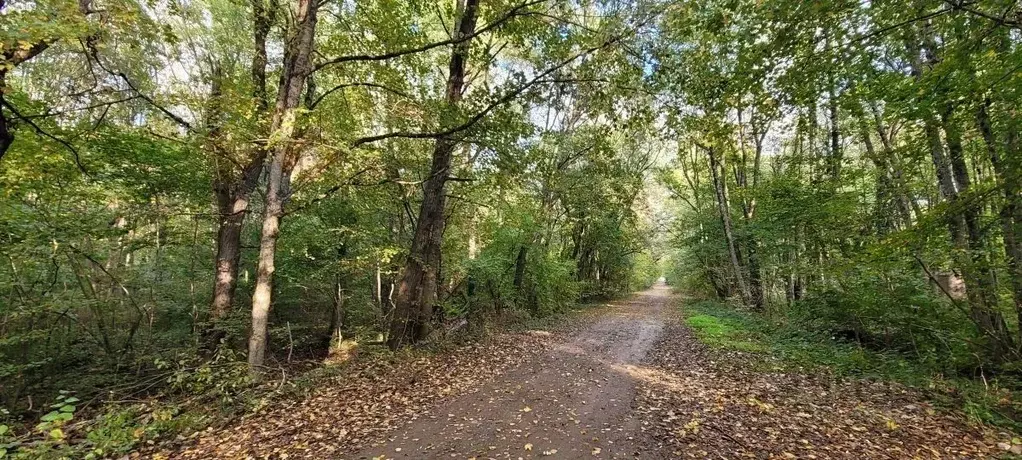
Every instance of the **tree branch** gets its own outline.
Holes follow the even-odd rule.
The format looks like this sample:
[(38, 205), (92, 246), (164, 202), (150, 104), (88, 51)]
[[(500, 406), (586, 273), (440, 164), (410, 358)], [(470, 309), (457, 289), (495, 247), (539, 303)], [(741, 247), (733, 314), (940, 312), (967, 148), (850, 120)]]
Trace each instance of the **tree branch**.
[(94, 109), (107, 107), (140, 98), (141, 97), (137, 95), (111, 101), (107, 101), (84, 107), (71, 109), (55, 112), (46, 112), (38, 114), (24, 116), (23, 119), (33, 119), (54, 117), (74, 112), (91, 110)]
[(533, 86), (540, 83), (557, 82), (561, 80), (547, 80), (546, 77), (582, 57), (611, 46), (630, 34), (624, 33), (607, 39), (599, 45), (588, 48), (545, 70), (528, 81), (487, 105), (483, 110), (475, 114), (463, 123), (441, 131), (431, 132), (415, 132), (399, 131), (364, 137), (357, 139), (349, 145), (353, 148), (378, 141), (393, 138), (426, 139), (445, 137), (469, 129), (498, 107), (513, 100)]
[(18, 118), (30, 126), (40, 135), (50, 139), (60, 144), (69, 150), (72, 154), (77, 168), (85, 175), (89, 174), (81, 160), (78, 150), (69, 142), (63, 139), (59, 138), (43, 129), (29, 118), (22, 115), (15, 107), (5, 100), (0, 97), (0, 104), (8, 109)]
[(95, 44), (91, 39), (85, 39), (84, 44), (89, 54), (100, 68), (109, 74), (120, 78), (137, 96), (145, 101), (175, 123), (189, 131), (193, 131), (193, 127), (185, 120), (164, 107), (158, 104), (150, 97), (141, 92), (132, 82), (124, 72), (115, 72), (104, 65), (101, 60), (99, 54), (98, 49)]
[(472, 39), (477, 36), (497, 28), (517, 16), (521, 15), (521, 11), (531, 6), (546, 2), (548, 0), (530, 0), (512, 8), (499, 18), (472, 33), (446, 40), (439, 41), (416, 47), (393, 51), (375, 55), (366, 54), (342, 56), (333, 58), (316, 65), (313, 72), (334, 64), (361, 61), (379, 61), (388, 60), (407, 55), (419, 53), (445, 46), (461, 43)]
[(339, 90), (351, 87), (364, 87), (377, 88), (396, 95), (413, 100), (413, 97), (406, 93), (381, 84), (365, 82), (360, 82), (358, 83), (347, 83), (338, 85), (328, 90), (311, 102), (308, 107), (310, 110), (314, 108), (327, 96)]
[(1006, 10), (1003, 15), (999, 17), (989, 13), (970, 7), (971, 4), (961, 0), (947, 0), (946, 2), (952, 9), (969, 13), (995, 22), (999, 25), (1008, 26), (1009, 28), (1022, 29), (1022, 22), (1015, 20), (1007, 20), (1008, 13), (1011, 11), (1011, 6)]

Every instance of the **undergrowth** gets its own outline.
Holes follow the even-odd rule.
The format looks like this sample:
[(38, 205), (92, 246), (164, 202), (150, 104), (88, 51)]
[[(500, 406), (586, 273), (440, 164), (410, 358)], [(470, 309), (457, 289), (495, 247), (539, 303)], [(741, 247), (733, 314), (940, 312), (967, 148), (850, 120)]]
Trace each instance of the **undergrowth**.
[(978, 378), (948, 375), (946, 370), (927, 360), (921, 360), (901, 353), (865, 348), (856, 342), (802, 329), (784, 320), (778, 320), (713, 301), (697, 301), (683, 305), (682, 311), (686, 324), (694, 330), (698, 339), (711, 347), (746, 352), (758, 357), (757, 364), (765, 370), (824, 373), (841, 378), (858, 378), (894, 381), (922, 390), (939, 406), (949, 409), (960, 410), (972, 421), (1008, 429), (1016, 433), (1022, 432), (1022, 405), (1014, 397), (1022, 387), (1016, 379), (1006, 375), (994, 377), (981, 374)]
[(278, 367), (261, 382), (252, 382), (242, 359), (225, 350), (228, 355), (209, 361), (190, 359), (160, 361), (154, 366), (159, 370), (146, 382), (156, 390), (146, 396), (122, 401), (101, 402), (98, 398), (85, 404), (70, 391), (63, 391), (49, 407), (53, 409), (37, 425), (18, 419), (0, 409), (0, 460), (17, 459), (118, 458), (141, 449), (170, 447), (208, 428), (215, 428), (279, 402), (299, 400), (308, 396), (318, 388), (366, 369), (381, 369), (415, 361), (419, 358), (453, 352), (461, 345), (473, 342), (483, 342), (502, 332), (555, 331), (582, 321), (585, 315), (605, 305), (600, 303), (572, 303), (542, 315), (532, 315), (520, 309), (509, 309), (497, 320), (462, 328), (433, 342), (393, 352), (377, 342), (353, 343), (347, 358), (291, 363), (290, 367)]

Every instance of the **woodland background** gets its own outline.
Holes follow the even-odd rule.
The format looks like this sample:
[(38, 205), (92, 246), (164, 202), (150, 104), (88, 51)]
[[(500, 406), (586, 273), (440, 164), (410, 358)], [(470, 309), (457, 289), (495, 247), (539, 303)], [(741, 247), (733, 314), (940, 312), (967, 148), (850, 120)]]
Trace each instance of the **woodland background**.
[[(662, 274), (683, 292), (721, 299), (775, 324), (911, 362), (927, 374), (983, 381), (995, 391), (1016, 389), (1022, 344), (1022, 217), (1020, 127), (1022, 8), (1012, 0), (823, 1), (760, 0), (508, 1), (242, 1), (0, 0), (0, 312), (0, 391), (4, 449), (63, 448), (63, 428), (87, 402), (191, 397), (230, 405), (257, 383), (355, 344), (396, 349), (433, 343), (453, 333), (478, 334), (509, 318), (541, 317), (648, 286)], [(1012, 406), (989, 410), (1013, 421)]]

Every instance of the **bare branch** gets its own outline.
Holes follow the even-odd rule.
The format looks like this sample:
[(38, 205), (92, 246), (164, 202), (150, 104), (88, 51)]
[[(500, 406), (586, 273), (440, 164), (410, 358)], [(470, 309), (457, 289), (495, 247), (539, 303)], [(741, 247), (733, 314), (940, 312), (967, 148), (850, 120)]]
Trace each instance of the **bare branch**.
[(84, 43), (91, 57), (100, 68), (109, 74), (120, 78), (137, 96), (145, 101), (175, 123), (189, 131), (193, 131), (193, 127), (185, 120), (164, 107), (158, 104), (150, 97), (146, 95), (138, 89), (124, 72), (116, 72), (110, 69), (101, 61), (97, 47), (92, 39), (87, 39)]
[(969, 13), (995, 22), (999, 25), (1001, 25), (1016, 29), (1022, 29), (1022, 22), (1015, 20), (1008, 20), (1007, 17), (1012, 8), (1009, 6), (1000, 17), (971, 7), (974, 2), (967, 2), (960, 0), (947, 0), (946, 2), (952, 9)]
[(140, 98), (141, 97), (137, 95), (111, 101), (107, 101), (84, 107), (54, 112), (46, 112), (38, 114), (24, 116), (23, 119), (34, 119), (54, 117), (74, 112), (85, 111), (100, 108), (105, 108), (110, 106)]

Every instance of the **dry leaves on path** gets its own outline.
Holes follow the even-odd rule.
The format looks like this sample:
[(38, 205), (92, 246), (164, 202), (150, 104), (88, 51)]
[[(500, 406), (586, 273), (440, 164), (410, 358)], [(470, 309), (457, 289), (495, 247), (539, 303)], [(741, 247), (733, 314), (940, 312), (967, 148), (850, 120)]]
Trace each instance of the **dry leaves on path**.
[(664, 452), (676, 457), (757, 458), (984, 458), (998, 453), (988, 434), (968, 425), (962, 418), (934, 409), (920, 394), (899, 384), (796, 374), (757, 371), (751, 364), (752, 356), (746, 353), (706, 348), (679, 319), (669, 325), (642, 368), (636, 370), (643, 378), (636, 405), (662, 445)]
[(526, 334), (508, 334), (494, 337), (482, 343), (473, 344), (407, 361), (390, 362), (384, 359), (374, 358), (355, 363), (341, 375), (318, 382), (319, 387), (306, 399), (270, 407), (227, 428), (203, 432), (197, 439), (176, 452), (162, 452), (154, 457), (193, 459), (224, 458), (338, 458), (340, 453), (353, 447), (375, 441), (394, 428), (428, 414), (438, 402), (449, 396), (473, 391), (483, 383), (544, 349), (546, 341), (542, 337)]

